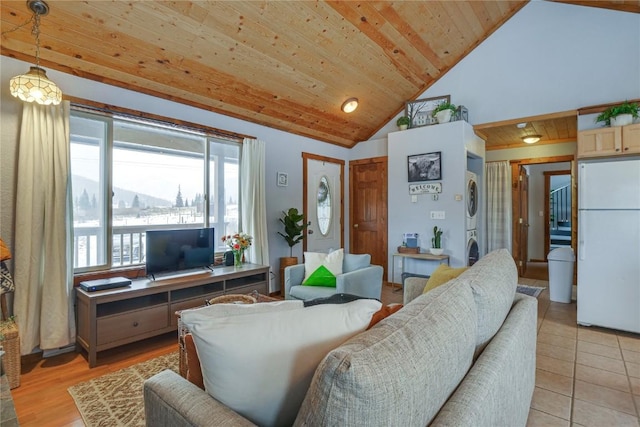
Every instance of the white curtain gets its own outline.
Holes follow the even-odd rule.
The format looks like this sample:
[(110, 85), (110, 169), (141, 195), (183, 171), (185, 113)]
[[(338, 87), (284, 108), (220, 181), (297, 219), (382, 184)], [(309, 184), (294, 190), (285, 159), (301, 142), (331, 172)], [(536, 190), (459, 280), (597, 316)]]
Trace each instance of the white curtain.
[(240, 165), (241, 187), (241, 217), (242, 231), (253, 236), (253, 243), (248, 252), (248, 261), (263, 265), (269, 265), (267, 224), (266, 215), (266, 191), (265, 187), (266, 149), (264, 141), (244, 138)]
[(512, 238), (512, 203), (511, 180), (511, 168), (508, 161), (486, 163), (487, 197), (487, 250), (488, 252), (498, 249), (505, 248), (511, 252)]
[(39, 348), (43, 350), (63, 347), (75, 342), (75, 328), (73, 304), (73, 277), (71, 257), (68, 242), (72, 234), (71, 214), (69, 117), (70, 105), (67, 100), (57, 106), (44, 106), (33, 103), (24, 103), (18, 150), (17, 184), (15, 221), (14, 262), (15, 295), (14, 310), (20, 333), (21, 354), (28, 354)]

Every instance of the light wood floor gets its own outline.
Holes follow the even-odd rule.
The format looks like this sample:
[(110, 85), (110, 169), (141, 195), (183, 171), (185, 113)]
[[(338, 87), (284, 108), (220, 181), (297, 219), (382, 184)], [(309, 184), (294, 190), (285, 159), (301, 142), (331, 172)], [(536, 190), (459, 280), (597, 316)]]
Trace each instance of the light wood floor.
[[(548, 291), (544, 291), (539, 298), (537, 369), (536, 384), (528, 426), (550, 425), (569, 426), (640, 425), (638, 416), (640, 408), (640, 336), (597, 328), (583, 328), (576, 325), (576, 305), (549, 302)], [(68, 353), (23, 366), (20, 386), (12, 391), (20, 426), (85, 426), (67, 389), (74, 384), (177, 350), (175, 332), (169, 334), (99, 353), (97, 368), (89, 369), (85, 357), (76, 353)], [(384, 285), (381, 300), (386, 304), (402, 301), (402, 293)], [(521, 278), (520, 284), (547, 287), (547, 281)]]

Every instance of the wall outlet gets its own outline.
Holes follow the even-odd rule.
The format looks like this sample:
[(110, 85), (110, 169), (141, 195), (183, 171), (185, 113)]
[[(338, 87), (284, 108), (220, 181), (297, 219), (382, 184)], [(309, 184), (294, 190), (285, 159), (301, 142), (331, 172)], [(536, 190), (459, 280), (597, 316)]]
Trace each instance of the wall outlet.
[(445, 211), (430, 211), (430, 218), (433, 219), (445, 219)]

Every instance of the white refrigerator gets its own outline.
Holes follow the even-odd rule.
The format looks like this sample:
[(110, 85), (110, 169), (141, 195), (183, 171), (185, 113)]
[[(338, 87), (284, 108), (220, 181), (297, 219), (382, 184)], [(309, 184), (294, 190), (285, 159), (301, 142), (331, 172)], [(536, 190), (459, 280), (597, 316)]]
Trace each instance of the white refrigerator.
[(631, 159), (587, 161), (578, 163), (578, 183), (577, 322), (582, 325), (591, 325), (640, 333), (640, 157)]

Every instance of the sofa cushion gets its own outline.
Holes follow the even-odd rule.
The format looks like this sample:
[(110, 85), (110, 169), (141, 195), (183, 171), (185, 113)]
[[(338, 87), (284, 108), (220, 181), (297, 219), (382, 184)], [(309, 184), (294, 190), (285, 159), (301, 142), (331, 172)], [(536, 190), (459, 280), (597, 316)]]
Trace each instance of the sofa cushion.
[(476, 309), (470, 287), (447, 284), (417, 298), (392, 315), (384, 319), (373, 328), (354, 337), (329, 353), (319, 365), (294, 425), (418, 425), (423, 426), (428, 424), (455, 389), (471, 365), (476, 339)]
[(444, 264), (440, 264), (432, 273), (427, 282), (424, 288), (423, 293), (429, 292), (437, 287), (442, 285), (455, 278), (462, 274), (469, 267), (453, 268), (448, 265)]
[(304, 252), (305, 277), (301, 285), (314, 286), (319, 286), (336, 287), (336, 276), (342, 273), (344, 253), (343, 249), (341, 249), (328, 253)]
[(472, 289), (477, 308), (478, 318), (477, 322), (478, 326), (476, 349), (476, 357), (496, 333), (504, 321), (514, 301), (518, 278), (517, 269), (510, 253), (505, 249), (500, 249), (492, 252), (483, 257), (468, 270), (457, 278), (455, 282), (461, 281), (469, 285)]
[(205, 388), (210, 395), (260, 426), (291, 425), (294, 420), (317, 365), (328, 352), (367, 327), (373, 314), (381, 308), (381, 302), (374, 300), (362, 299), (345, 304), (302, 307), (302, 301), (287, 301), (247, 305), (219, 304), (201, 309), (182, 311), (182, 320), (194, 337), (202, 369)]

